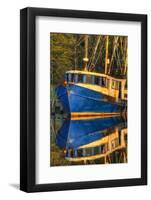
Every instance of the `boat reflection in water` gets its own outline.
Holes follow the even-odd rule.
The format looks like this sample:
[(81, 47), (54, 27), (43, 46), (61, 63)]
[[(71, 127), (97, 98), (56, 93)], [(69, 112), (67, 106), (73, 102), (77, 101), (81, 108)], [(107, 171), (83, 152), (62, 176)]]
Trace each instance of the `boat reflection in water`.
[(61, 127), (58, 131), (56, 139), (56, 143), (59, 148), (62, 149), (64, 158), (69, 161), (73, 164), (77, 164), (82, 162), (83, 164), (112, 163), (123, 163), (127, 162), (127, 123), (124, 118), (120, 116), (114, 117), (101, 118), (82, 119), (65, 119)]

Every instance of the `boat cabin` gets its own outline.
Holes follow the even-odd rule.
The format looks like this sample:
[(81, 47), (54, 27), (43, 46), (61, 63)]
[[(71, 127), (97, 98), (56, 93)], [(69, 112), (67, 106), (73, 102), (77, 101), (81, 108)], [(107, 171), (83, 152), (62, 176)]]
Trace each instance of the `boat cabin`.
[(104, 94), (112, 97), (116, 99), (117, 100), (127, 100), (127, 86), (126, 79), (118, 79), (105, 74), (102, 74), (93, 72), (83, 71), (74, 70), (70, 71), (67, 71), (65, 75), (65, 83), (68, 84), (75, 84), (95, 91), (100, 92)]
[(119, 151), (127, 147), (127, 128), (122, 128), (120, 131), (117, 127), (113, 132), (106, 136), (98, 140), (94, 141), (90, 143), (79, 147), (80, 148), (74, 149), (67, 149), (66, 152), (66, 159), (70, 161), (74, 161), (77, 162), (87, 160), (93, 160), (107, 156), (116, 151)]

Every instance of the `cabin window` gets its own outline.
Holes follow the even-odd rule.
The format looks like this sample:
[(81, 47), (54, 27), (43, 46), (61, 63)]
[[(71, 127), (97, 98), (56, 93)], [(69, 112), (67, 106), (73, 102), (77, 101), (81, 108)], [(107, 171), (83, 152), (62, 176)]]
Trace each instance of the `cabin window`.
[(74, 157), (78, 157), (77, 149), (75, 149), (74, 152)]
[(92, 84), (95, 84), (95, 76), (92, 76)]
[(72, 74), (72, 81), (70, 82), (75, 82), (75, 74)]
[(85, 156), (91, 156), (92, 154), (92, 148), (86, 148), (85, 151)]
[(72, 82), (72, 74), (67, 74), (67, 80), (68, 82)]
[(102, 154), (106, 153), (107, 150), (105, 144), (104, 144), (102, 145), (101, 146), (102, 150)]
[(82, 149), (82, 156), (85, 157), (86, 155), (86, 150), (84, 149)]
[(83, 83), (86, 83), (86, 77), (87, 79), (86, 75), (83, 75)]
[(65, 74), (65, 81), (68, 82), (68, 74)]
[(99, 85), (102, 86), (102, 77), (100, 77), (99, 80)]
[(107, 87), (107, 86), (109, 82), (110, 81), (105, 78), (107, 77), (103, 77), (86, 74), (81, 74), (69, 73), (65, 75), (65, 80), (68, 82), (83, 83), (98, 85), (102, 86), (103, 87)]
[(106, 87), (106, 78), (104, 77), (99, 77), (99, 78), (98, 82), (100, 86), (105, 87)]
[(72, 149), (70, 149), (70, 156), (71, 158), (74, 157), (74, 150)]
[(75, 82), (77, 78), (75, 75), (76, 74), (73, 74), (69, 73), (68, 76), (68, 81), (71, 82)]
[(94, 147), (94, 155), (101, 153), (100, 151), (100, 147), (99, 146), (95, 146), (97, 147)]
[(82, 157), (82, 149), (78, 149), (77, 152), (77, 157)]
[(83, 82), (83, 76), (84, 75), (80, 74), (78, 76), (78, 82), (81, 83)]
[(95, 84), (98, 85), (99, 85), (100, 77), (96, 76), (95, 77)]
[(101, 77), (97, 76), (92, 76), (92, 84), (99, 85), (99, 78)]
[(89, 84), (92, 84), (92, 77), (89, 75), (87, 75), (87, 80), (85, 81)]
[(106, 84), (106, 78), (104, 77), (102, 77), (102, 86), (104, 86), (105, 88)]
[(78, 83), (78, 74), (73, 74), (74, 76), (74, 81), (72, 82)]

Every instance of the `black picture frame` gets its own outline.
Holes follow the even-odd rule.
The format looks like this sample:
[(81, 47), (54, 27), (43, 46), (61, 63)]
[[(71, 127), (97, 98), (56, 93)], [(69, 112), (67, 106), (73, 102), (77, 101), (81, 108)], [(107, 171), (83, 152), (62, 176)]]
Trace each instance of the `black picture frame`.
[[(94, 188), (117, 187), (125, 186), (142, 185), (147, 185), (147, 15), (139, 14), (134, 14), (116, 13), (72, 10), (55, 9), (41, 8), (35, 8), (29, 7), (21, 10), (20, 13), (20, 190), (27, 192), (36, 192), (51, 191), (64, 190), (87, 189)], [(36, 85), (35, 84), (36, 75), (35, 74), (36, 69), (35, 60), (35, 20), (37, 16), (50, 16), (59, 17), (78, 18), (91, 19), (114, 20), (120, 21), (141, 22), (141, 156), (141, 178), (134, 178), (130, 179), (90, 181), (86, 182), (80, 182), (40, 184), (36, 184), (35, 179), (35, 173), (36, 169), (35, 156), (36, 152), (35, 147), (36, 143), (35, 142), (36, 133), (35, 124), (35, 110), (36, 112), (35, 103), (36, 99), (35, 90)]]

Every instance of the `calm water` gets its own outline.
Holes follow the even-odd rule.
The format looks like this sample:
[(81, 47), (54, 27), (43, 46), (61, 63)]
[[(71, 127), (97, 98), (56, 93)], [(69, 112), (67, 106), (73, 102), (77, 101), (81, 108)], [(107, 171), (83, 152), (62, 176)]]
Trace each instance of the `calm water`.
[(94, 119), (88, 119), (80, 120), (82, 119), (71, 120), (67, 114), (63, 113), (63, 110), (56, 107), (56, 112), (51, 114), (51, 143), (50, 160), (51, 166), (73, 165), (84, 164), (94, 164), (117, 163), (123, 163), (127, 162), (127, 122), (125, 118), (121, 117), (98, 118)]

